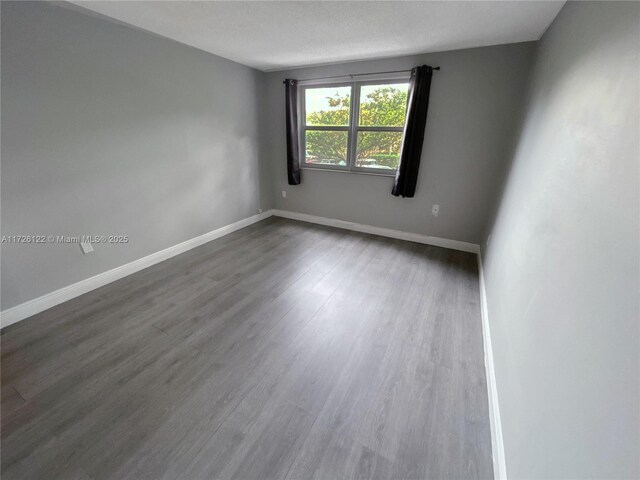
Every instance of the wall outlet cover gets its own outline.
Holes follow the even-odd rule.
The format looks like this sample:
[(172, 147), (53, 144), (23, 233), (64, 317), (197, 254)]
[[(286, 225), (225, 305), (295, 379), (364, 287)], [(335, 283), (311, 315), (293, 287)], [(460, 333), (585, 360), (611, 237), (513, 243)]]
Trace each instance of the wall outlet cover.
[(89, 242), (82, 242), (81, 241), (80, 246), (84, 254), (87, 254), (94, 251), (93, 247), (92, 246)]

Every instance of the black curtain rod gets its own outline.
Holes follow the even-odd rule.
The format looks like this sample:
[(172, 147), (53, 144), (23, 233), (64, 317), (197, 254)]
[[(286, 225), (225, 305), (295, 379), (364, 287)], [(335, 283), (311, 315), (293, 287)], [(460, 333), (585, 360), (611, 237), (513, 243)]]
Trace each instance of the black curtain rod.
[[(398, 73), (406, 73), (411, 72), (411, 69), (407, 70), (390, 71), (380, 72), (367, 73), (355, 74), (351, 74), (331, 76), (324, 77), (320, 77), (309, 79), (297, 80), (299, 81), (320, 80), (336, 78), (353, 77), (361, 76), (378, 75)], [(431, 68), (434, 70), (439, 70), (442, 68), (439, 66)]]

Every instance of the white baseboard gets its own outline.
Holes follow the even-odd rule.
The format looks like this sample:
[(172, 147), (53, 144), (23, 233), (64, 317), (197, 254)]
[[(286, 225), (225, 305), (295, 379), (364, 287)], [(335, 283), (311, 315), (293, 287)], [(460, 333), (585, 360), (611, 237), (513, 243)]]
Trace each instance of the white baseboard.
[(275, 209), (271, 212), (276, 216), (377, 235), (458, 250), (477, 254), (479, 270), (479, 278), (481, 302), (481, 313), (487, 384), (493, 459), (494, 475), (495, 479), (506, 480), (507, 474), (498, 399), (495, 373), (488, 317), (488, 311), (481, 252), (480, 246), (476, 244), (379, 227), (289, 211)]
[(294, 212), (281, 210), (270, 210), (228, 225), (121, 266), (86, 279), (0, 312), (0, 328), (6, 327), (55, 306), (105, 285), (199, 246), (274, 215), (281, 217), (367, 233), (404, 240), (474, 253), (479, 253), (479, 246), (475, 244), (385, 228)]
[(488, 394), (488, 400), (492, 443), (494, 479), (507, 480), (506, 462), (502, 431), (496, 380), (488, 316), (488, 311), (486, 289), (481, 252), (478, 252), (479, 282), (480, 288), (481, 310), (486, 375)]
[(156, 264), (235, 231), (272, 216), (272, 210), (249, 217), (225, 226), (144, 257), (129, 263), (78, 282), (8, 309), (0, 313), (0, 326), (3, 328), (93, 290)]
[(165, 260), (269, 217), (273, 215), (286, 218), (372, 234), (398, 239), (474, 253), (479, 253), (479, 246), (476, 244), (362, 224), (283, 210), (270, 210), (223, 227), (165, 249), (129, 263), (86, 279), (0, 312), (0, 326), (3, 328), (24, 319), (64, 302)]
[(297, 220), (366, 233), (398, 239), (447, 248), (467, 252), (479, 254), (479, 245), (471, 243), (414, 233), (345, 221), (301, 213), (276, 209), (271, 211), (274, 216), (282, 217)]
[(491, 342), (488, 319), (486, 292), (480, 247), (476, 244), (379, 227), (295, 212), (280, 210), (270, 210), (225, 226), (121, 266), (102, 273), (0, 312), (0, 327), (3, 328), (86, 293), (221, 237), (274, 215), (281, 217), (393, 238), (474, 253), (478, 255), (482, 323), (491, 428), (494, 471), (495, 479), (506, 479), (506, 468)]

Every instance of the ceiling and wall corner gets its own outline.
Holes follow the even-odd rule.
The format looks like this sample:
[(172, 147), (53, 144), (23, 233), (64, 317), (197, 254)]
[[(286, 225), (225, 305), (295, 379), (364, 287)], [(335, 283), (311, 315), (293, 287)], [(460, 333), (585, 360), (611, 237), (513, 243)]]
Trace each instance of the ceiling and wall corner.
[(2, 74), (2, 134), (1, 227), (4, 234), (46, 232), (56, 237), (96, 234), (127, 235), (127, 244), (96, 244), (94, 253), (84, 256), (76, 244), (45, 244), (35, 250), (28, 244), (2, 245), (2, 277), (2, 305), (2, 310), (10, 308), (251, 216), (266, 208), (261, 151), (260, 105), (265, 73), (138, 30), (42, 2), (1, 2), (1, 6)]
[[(3, 272), (15, 271), (16, 282), (3, 285), (3, 308), (11, 307), (175, 243), (275, 206), (275, 175), (273, 153), (283, 145), (270, 129), (282, 118), (281, 103), (271, 104), (269, 79), (283, 72), (266, 74), (131, 24), (68, 2), (2, 2), (3, 86), (3, 130), (18, 129), (3, 142), (3, 170), (9, 169), (3, 177), (3, 231), (39, 230), (48, 224), (54, 233), (81, 231), (125, 230), (145, 242), (131, 243), (128, 250), (108, 249), (86, 257), (83, 263), (73, 263), (75, 248), (37, 257), (3, 255)], [(409, 68), (419, 62), (447, 60), (448, 68), (438, 76), (452, 94), (438, 97), (443, 101), (454, 97), (458, 105), (448, 110), (447, 119), (430, 125), (453, 131), (476, 121), (485, 108), (468, 108), (479, 100), (464, 100), (474, 95), (491, 107), (497, 122), (509, 124), (535, 47), (531, 41), (501, 46), (408, 56), (306, 69), (308, 73), (349, 69), (379, 71)], [(274, 30), (271, 16), (258, 21), (262, 3), (242, 17), (235, 2), (100, 2), (91, 3), (90, 7), (148, 8), (150, 18), (157, 8), (224, 9), (228, 18), (238, 15), (245, 26), (250, 21)], [(440, 199), (443, 209), (439, 231), (428, 231), (424, 223), (419, 227), (428, 234), (478, 243), (482, 212), (458, 230), (442, 227), (460, 218), (460, 211)], [(65, 179), (65, 191), (41, 190), (27, 201), (18, 201), (42, 172), (30, 171), (20, 159), (28, 157)], [(456, 141), (453, 154), (457, 159), (445, 168), (445, 178), (450, 178), (470, 163), (475, 170), (488, 167), (470, 141)], [(113, 211), (114, 200), (108, 195), (77, 203), (94, 181), (101, 191), (111, 188), (123, 193), (115, 198), (128, 204), (121, 218), (116, 215), (100, 216), (101, 207)], [(382, 2), (369, 7), (379, 15), (393, 4), (396, 17), (411, 23), (411, 8), (431, 9), (431, 3)], [(229, 155), (243, 165), (242, 175), (234, 175), (232, 181), (251, 185), (252, 189), (210, 189), (224, 178)], [(488, 136), (476, 130), (497, 162), (501, 160), (499, 135), (507, 135), (498, 127)], [(197, 193), (172, 204), (166, 191), (183, 188), (197, 177)], [(532, 14), (532, 23), (513, 40), (536, 37), (547, 25)], [(191, 215), (177, 216), (175, 229), (153, 217), (168, 214), (163, 202), (174, 212), (186, 207)], [(485, 198), (477, 199), (484, 184), (478, 181), (462, 187), (475, 200), (474, 209), (483, 208)], [(371, 183), (356, 175), (338, 179), (360, 184), (362, 189), (371, 190)], [(390, 228), (405, 227), (368, 220), (357, 215), (351, 221)], [(363, 9), (351, 2), (340, 2), (349, 18)], [(497, 90), (499, 98), (477, 95), (479, 85)], [(145, 169), (144, 187), (131, 175), (132, 169)], [(384, 184), (378, 191), (388, 208), (391, 197)], [(316, 13), (324, 8), (320, 2), (307, 2), (305, 7)], [(144, 218), (162, 231), (155, 234), (137, 219)], [(231, 27), (214, 32), (229, 42)], [(547, 4), (528, 3), (529, 14), (533, 5), (550, 15)], [(117, 163), (127, 175), (121, 180), (112, 168)], [(200, 198), (196, 210), (182, 204)], [(284, 4), (270, 2), (269, 7), (281, 12)], [(206, 170), (215, 183), (206, 183), (201, 172)], [(16, 208), (12, 209), (4, 197), (13, 198)], [(518, 8), (508, 1), (502, 10)], [(440, 20), (456, 18), (441, 12)], [(79, 128), (92, 135), (77, 136)], [(433, 113), (440, 109), (434, 97)], [(431, 168), (447, 164), (440, 159)], [(490, 3), (493, 14), (501, 10)], [(39, 228), (28, 228), (27, 219)], [(432, 178), (442, 179), (442, 170)], [(468, 87), (473, 77), (474, 92)], [(388, 209), (378, 214), (390, 216)], [(454, 91), (469, 93), (455, 96)]]
[(507, 178), (494, 221), (484, 240), (484, 268), (488, 314), (508, 474), (511, 479), (577, 478), (640, 479), (640, 390), (639, 386), (640, 332), (640, 138), (640, 4), (636, 2), (569, 2), (539, 43), (522, 127), (507, 170)]
[[(528, 81), (536, 50), (536, 41), (523, 43), (451, 51), (289, 70), (267, 73), (263, 97), (267, 111), (276, 112), (264, 125), (267, 142), (262, 145), (273, 178), (274, 208), (390, 229), (457, 240), (476, 244), (480, 242), (494, 205), (510, 150), (522, 113)], [(284, 78), (302, 79), (386, 71), (407, 70), (420, 64), (441, 65), (442, 69), (434, 74), (416, 197), (400, 199), (391, 195), (393, 177), (303, 169), (301, 185), (288, 186), (285, 164), (284, 90), (282, 84)], [(432, 215), (431, 208), (434, 203), (440, 205), (440, 212), (437, 218)], [(282, 190), (288, 191), (285, 199), (280, 194)]]
[(271, 71), (306, 66), (385, 58), (539, 40), (565, 3), (561, 1), (467, 1), (455, 2), (399, 1), (362, 2), (356, 1), (325, 2), (321, 1), (285, 2), (240, 1), (71, 1), (72, 4), (139, 28), (263, 71)]

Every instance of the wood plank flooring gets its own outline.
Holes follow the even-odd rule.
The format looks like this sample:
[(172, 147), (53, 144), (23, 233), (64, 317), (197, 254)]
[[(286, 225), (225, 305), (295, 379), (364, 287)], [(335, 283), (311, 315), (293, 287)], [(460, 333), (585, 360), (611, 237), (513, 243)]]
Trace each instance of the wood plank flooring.
[(1, 467), (2, 479), (259, 479), (357, 479), (492, 478), (491, 446), (480, 317), (478, 276), (475, 255), (273, 217), (48, 310), (2, 331)]

